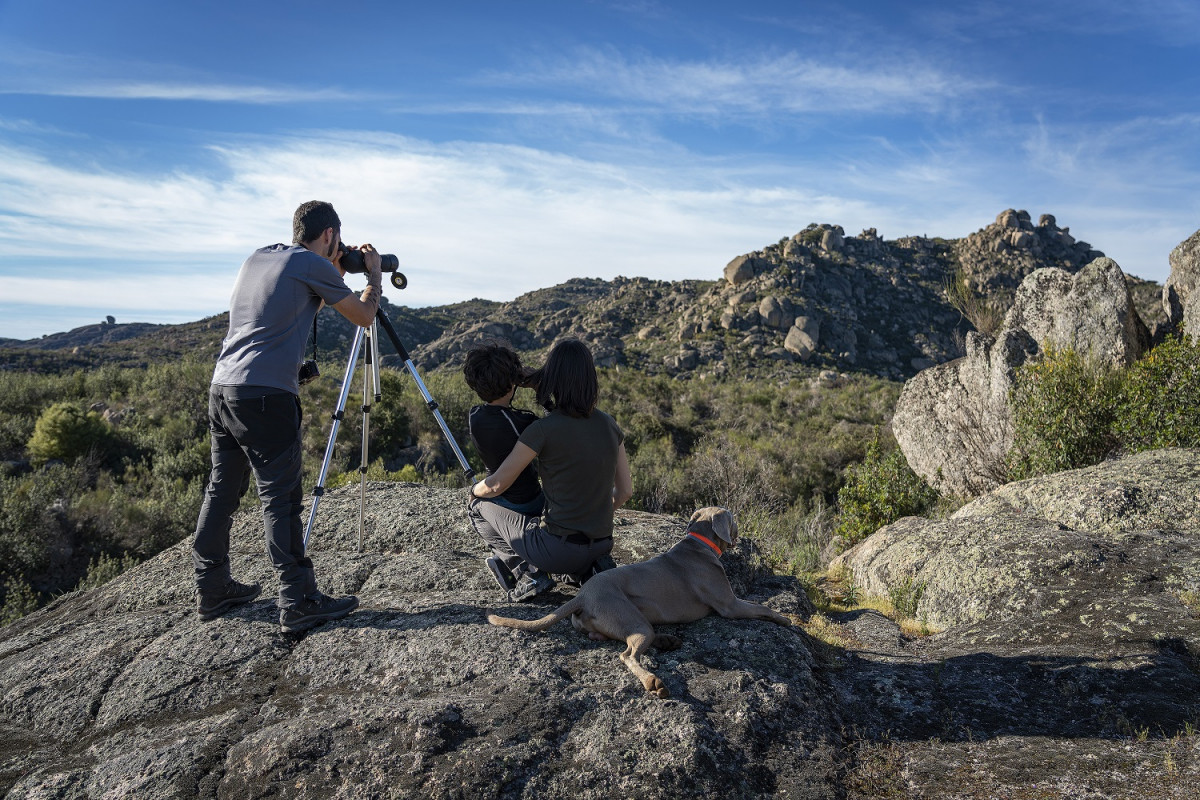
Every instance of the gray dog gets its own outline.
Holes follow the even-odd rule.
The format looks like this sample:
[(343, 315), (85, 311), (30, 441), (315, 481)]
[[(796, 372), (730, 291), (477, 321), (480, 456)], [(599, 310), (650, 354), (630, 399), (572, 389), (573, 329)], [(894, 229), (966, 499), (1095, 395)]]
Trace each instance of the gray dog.
[(789, 626), (789, 618), (758, 603), (741, 600), (735, 596), (720, 561), (720, 554), (737, 541), (737, 526), (730, 511), (719, 507), (706, 507), (693, 513), (684, 538), (668, 551), (646, 561), (601, 572), (587, 582), (576, 597), (541, 619), (530, 621), (488, 615), (489, 623), (529, 631), (541, 631), (569, 616), (575, 629), (588, 632), (591, 638), (623, 640), (628, 646), (619, 658), (650, 693), (664, 699), (670, 694), (661, 680), (641, 665), (638, 658), (651, 647), (672, 651), (683, 643), (679, 637), (655, 633), (652, 625), (694, 622), (714, 612), (727, 619), (761, 619)]

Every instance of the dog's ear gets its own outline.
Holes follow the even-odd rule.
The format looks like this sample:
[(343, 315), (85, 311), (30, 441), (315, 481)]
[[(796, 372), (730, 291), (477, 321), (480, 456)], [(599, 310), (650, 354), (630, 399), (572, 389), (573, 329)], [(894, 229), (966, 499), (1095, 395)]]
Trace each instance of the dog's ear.
[(712, 509), (716, 512), (711, 518), (711, 522), (713, 530), (716, 535), (730, 546), (735, 545), (738, 537), (737, 523), (731, 512), (723, 508)]
[(706, 535), (710, 535), (723, 541), (730, 546), (735, 545), (737, 538), (737, 525), (731, 513), (726, 509), (719, 507), (707, 507), (698, 510), (694, 513), (689, 521), (687, 531), (693, 531)]

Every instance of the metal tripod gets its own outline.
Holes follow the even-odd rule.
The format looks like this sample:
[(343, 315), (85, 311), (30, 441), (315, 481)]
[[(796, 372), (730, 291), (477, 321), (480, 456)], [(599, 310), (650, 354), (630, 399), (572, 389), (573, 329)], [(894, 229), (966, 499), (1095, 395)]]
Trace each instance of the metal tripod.
[(369, 328), (357, 327), (343, 379), (327, 446), (319, 473), (303, 541), (305, 551), (315, 522), (319, 502), (325, 491), (325, 482), (334, 450), (337, 433), (343, 418), (353, 376), (360, 354), (364, 352), (363, 401), (362, 410), (363, 414), (360, 470), (360, 506), (358, 540), (359, 553), (363, 549), (365, 530), (366, 474), (368, 469), (369, 421), (372, 399), (378, 403), (382, 398), (379, 370), (380, 363), (378, 337), (378, 329), (382, 326), (415, 382), (418, 389), (463, 469), (465, 481), (470, 481), (475, 474), (453, 436), (390, 321), (381, 308)]

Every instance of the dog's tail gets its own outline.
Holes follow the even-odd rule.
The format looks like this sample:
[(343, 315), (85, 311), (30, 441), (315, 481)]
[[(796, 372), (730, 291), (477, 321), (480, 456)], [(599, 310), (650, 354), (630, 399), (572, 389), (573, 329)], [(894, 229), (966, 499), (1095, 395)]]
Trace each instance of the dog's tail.
[(582, 607), (581, 597), (577, 596), (549, 614), (537, 620), (525, 620), (503, 617), (492, 614), (487, 615), (488, 622), (494, 625), (503, 626), (525, 631), (543, 631), (559, 621), (569, 617)]

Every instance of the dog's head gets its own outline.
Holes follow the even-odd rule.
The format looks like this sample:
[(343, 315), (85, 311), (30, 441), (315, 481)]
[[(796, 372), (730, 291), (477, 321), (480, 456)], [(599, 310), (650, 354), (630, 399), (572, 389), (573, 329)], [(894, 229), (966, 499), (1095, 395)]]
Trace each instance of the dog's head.
[(694, 532), (706, 537), (720, 540), (725, 543), (725, 550), (736, 545), (738, 534), (737, 523), (730, 511), (721, 507), (706, 507), (695, 511), (688, 523), (687, 532)]

